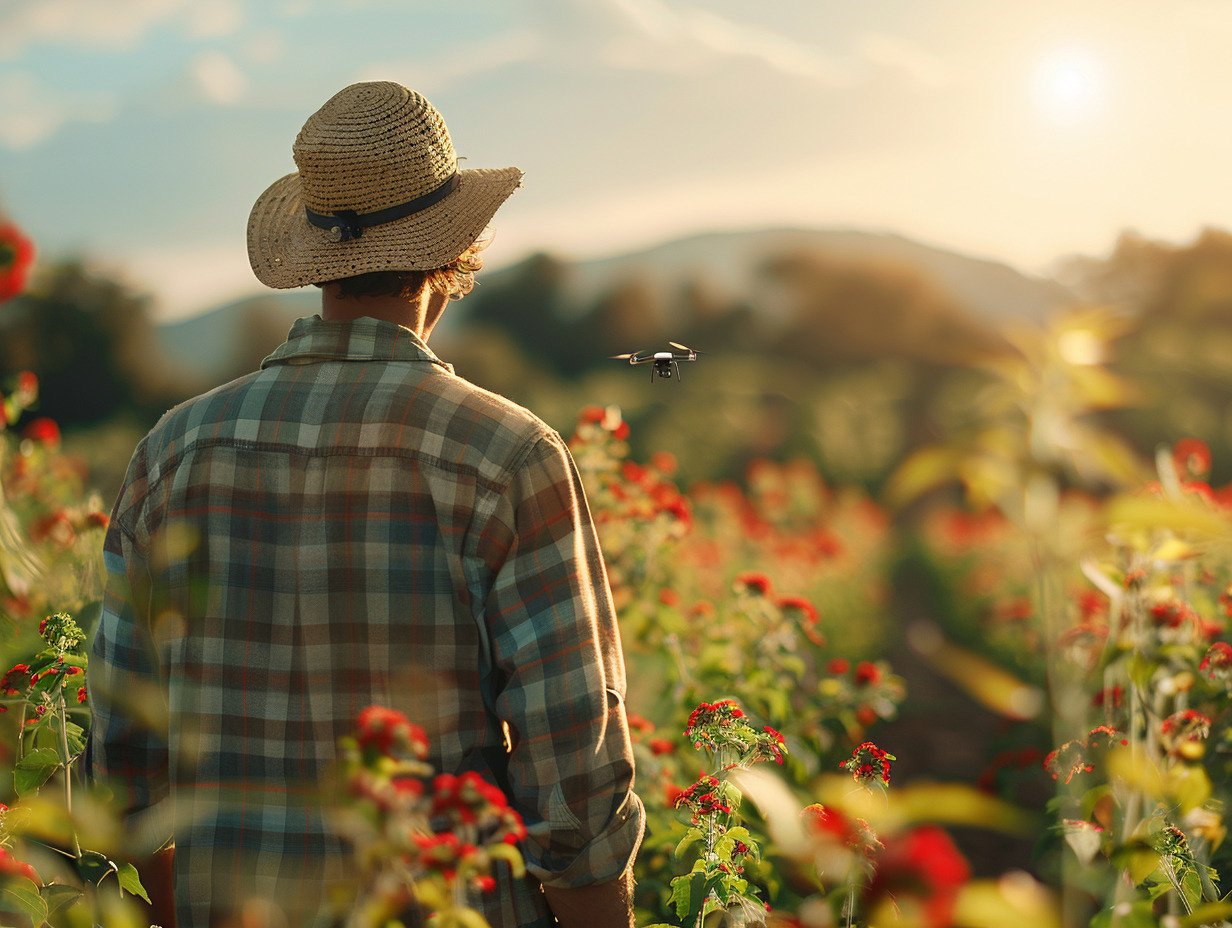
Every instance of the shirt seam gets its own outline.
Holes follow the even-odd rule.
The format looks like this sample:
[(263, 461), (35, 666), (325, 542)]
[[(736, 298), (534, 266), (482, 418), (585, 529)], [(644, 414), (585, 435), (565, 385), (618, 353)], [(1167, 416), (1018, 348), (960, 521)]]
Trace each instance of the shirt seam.
[(192, 453), (204, 448), (227, 447), (237, 450), (287, 454), (310, 458), (342, 456), (377, 458), (385, 457), (421, 461), (449, 473), (470, 475), (475, 478), (477, 485), (487, 492), (502, 492), (512, 481), (512, 475), (524, 462), (529, 453), (515, 457), (517, 464), (503, 470), (510, 478), (502, 482), (483, 476), (479, 468), (465, 465), (414, 449), (385, 446), (336, 445), (325, 448), (307, 448), (291, 443), (257, 441), (224, 437), (197, 439), (160, 463), (160, 474), (142, 496), (147, 499), (160, 488), (163, 482), (172, 476), (182, 461)]

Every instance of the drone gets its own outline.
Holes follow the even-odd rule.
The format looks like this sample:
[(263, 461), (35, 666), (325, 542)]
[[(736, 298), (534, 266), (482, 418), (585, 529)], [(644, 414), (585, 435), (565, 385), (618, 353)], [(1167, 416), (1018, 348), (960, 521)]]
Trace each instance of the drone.
[(614, 360), (627, 360), (631, 366), (652, 361), (654, 365), (651, 369), (650, 376), (652, 384), (656, 375), (664, 379), (671, 379), (674, 370), (678, 382), (680, 378), (679, 362), (695, 362), (701, 352), (678, 343), (669, 341), (669, 345), (674, 349), (685, 354), (677, 354), (673, 351), (659, 351), (655, 352), (641, 351), (611, 356)]

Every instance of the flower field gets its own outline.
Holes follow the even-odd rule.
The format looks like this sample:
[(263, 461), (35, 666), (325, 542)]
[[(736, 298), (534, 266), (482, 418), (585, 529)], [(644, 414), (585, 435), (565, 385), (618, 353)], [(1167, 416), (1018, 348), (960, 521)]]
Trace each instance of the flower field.
[[(570, 442), (603, 544), (629, 671), (628, 712), (649, 828), (636, 865), (638, 924), (710, 925), (1127, 928), (1232, 924), (1232, 860), (1225, 845), (1232, 745), (1232, 490), (1210, 486), (1211, 452), (1198, 440), (1162, 446), (1148, 469), (1092, 414), (1129, 404), (1131, 392), (1085, 348), (1116, 338), (1120, 323), (1093, 311), (1061, 317), (1049, 329), (1019, 335), (1016, 358), (991, 365), (981, 399), (949, 445), (922, 448), (904, 460), (876, 500), (865, 489), (830, 485), (811, 461), (755, 459), (742, 480), (676, 483), (677, 461), (664, 449), (635, 461), (619, 407), (583, 407)], [(0, 924), (148, 926), (147, 887), (105, 797), (86, 788), (79, 764), (89, 726), (87, 642), (99, 609), (105, 507), (79, 460), (63, 452), (56, 423), (37, 416), (38, 380), (28, 373), (0, 386), (0, 688)], [(333, 802), (356, 849), (360, 880), (340, 911), (339, 925), (394, 928), (416, 903), (436, 912), (438, 926), (481, 924), (474, 901), (491, 889), (493, 867), (520, 868), (521, 818), (488, 783), (426, 768), (422, 730), (379, 706), (367, 710), (341, 745)], [(918, 664), (998, 723), (966, 776), (930, 776), (910, 755), (943, 720), (912, 694)], [(1030, 842), (1032, 853), (1005, 866), (963, 850), (977, 833)]]

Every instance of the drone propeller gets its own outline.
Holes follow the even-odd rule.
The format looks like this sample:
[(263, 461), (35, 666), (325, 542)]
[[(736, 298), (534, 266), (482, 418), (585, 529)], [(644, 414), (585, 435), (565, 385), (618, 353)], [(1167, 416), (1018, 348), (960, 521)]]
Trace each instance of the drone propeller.
[(610, 359), (623, 360), (629, 360), (633, 361), (642, 360), (641, 356), (647, 352), (642, 351), (621, 354), (613, 356), (609, 356)]
[(695, 355), (703, 353), (697, 349), (693, 349), (679, 343), (670, 340), (668, 344), (677, 349)]

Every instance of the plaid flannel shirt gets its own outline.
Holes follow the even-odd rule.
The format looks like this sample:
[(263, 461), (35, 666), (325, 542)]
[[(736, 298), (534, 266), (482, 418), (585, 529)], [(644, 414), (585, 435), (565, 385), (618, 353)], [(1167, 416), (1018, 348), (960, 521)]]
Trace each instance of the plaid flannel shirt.
[(134, 453), (105, 542), (107, 588), (90, 671), (94, 720), (88, 754), (92, 776), (109, 781), (131, 820), (176, 843), (175, 893), (179, 925), (201, 928), (244, 897), (276, 901), (297, 925), (328, 925), (322, 909), (331, 884), (347, 876), (347, 849), (320, 811), (316, 793), (335, 756), (336, 743), (369, 703), (391, 705), (425, 728), (438, 772), (477, 770), (504, 790), (529, 827), (523, 850), (531, 877), (516, 881), (504, 869), (483, 906), (493, 926), (552, 923), (537, 881), (556, 887), (580, 886), (614, 879), (632, 862), (644, 827), (644, 809), (632, 790), (633, 763), (624, 708), (624, 665), (604, 566), (575, 465), (559, 435), (525, 410), (456, 376), (408, 329), (368, 318), (348, 323), (297, 320), (288, 339), (256, 371), (166, 413)]

